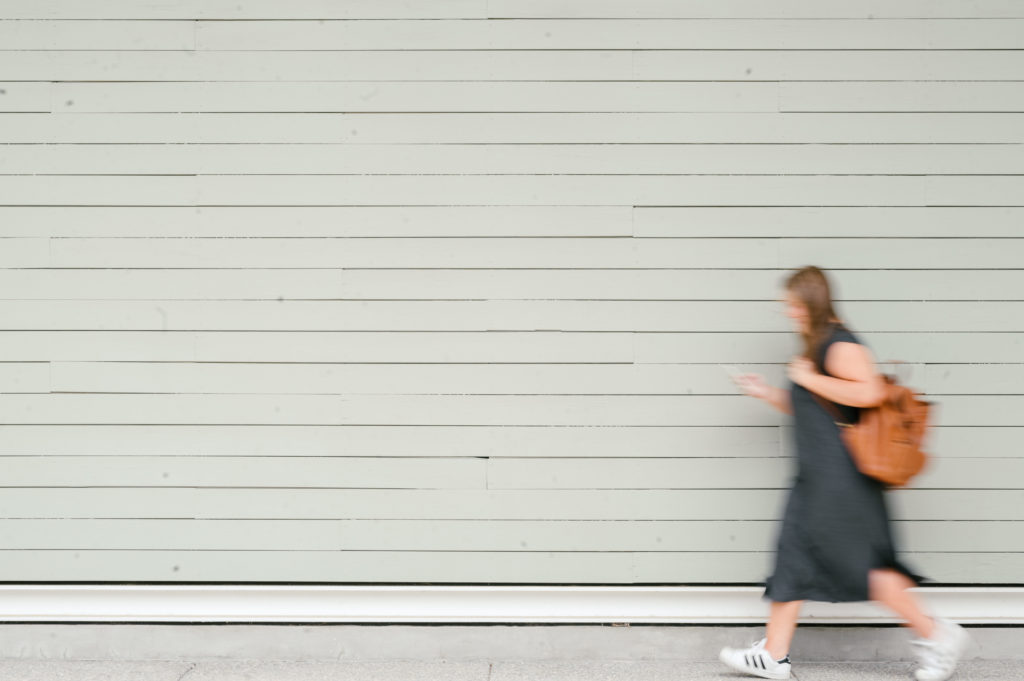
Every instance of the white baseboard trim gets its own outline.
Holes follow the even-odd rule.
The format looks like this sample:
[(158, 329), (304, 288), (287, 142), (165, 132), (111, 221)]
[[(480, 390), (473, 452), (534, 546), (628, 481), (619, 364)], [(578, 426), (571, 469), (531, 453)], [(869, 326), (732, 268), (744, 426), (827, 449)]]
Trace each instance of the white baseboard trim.
[[(529, 586), (261, 586), (233, 585), (0, 585), (0, 622), (184, 622), (253, 623), (579, 623), (751, 624), (764, 623), (768, 610), (761, 587)], [(916, 589), (928, 610), (966, 624), (1024, 624), (1024, 587), (928, 587)], [(871, 603), (836, 604), (807, 603), (801, 621), (808, 624), (851, 624), (894, 623), (899, 621)]]

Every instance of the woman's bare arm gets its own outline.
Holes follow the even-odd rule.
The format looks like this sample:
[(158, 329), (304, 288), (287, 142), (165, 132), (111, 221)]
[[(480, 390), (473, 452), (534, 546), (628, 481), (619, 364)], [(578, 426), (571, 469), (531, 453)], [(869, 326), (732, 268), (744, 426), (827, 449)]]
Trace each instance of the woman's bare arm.
[(788, 414), (792, 414), (791, 391), (788, 389), (771, 386), (768, 386), (770, 390), (768, 394), (763, 399), (781, 412)]
[(855, 407), (873, 407), (881, 403), (885, 394), (885, 383), (876, 369), (870, 352), (864, 345), (848, 342), (836, 342), (831, 345), (826, 355), (825, 362), (826, 369), (834, 376), (811, 372), (802, 378), (802, 385), (809, 390), (831, 401)]

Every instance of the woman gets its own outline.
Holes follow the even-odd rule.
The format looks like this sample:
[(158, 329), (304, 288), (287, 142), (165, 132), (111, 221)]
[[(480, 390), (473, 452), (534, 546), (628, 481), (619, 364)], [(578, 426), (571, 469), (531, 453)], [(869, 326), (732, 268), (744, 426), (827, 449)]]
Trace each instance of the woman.
[(804, 353), (788, 365), (789, 388), (771, 387), (758, 374), (742, 374), (734, 380), (746, 394), (756, 397), (793, 416), (798, 471), (786, 505), (782, 526), (778, 536), (775, 569), (766, 584), (765, 598), (772, 600), (765, 638), (746, 649), (723, 648), (720, 659), (734, 669), (767, 679), (790, 679), (789, 648), (803, 600), (838, 602), (875, 600), (897, 613), (922, 637), (915, 641), (921, 662), (915, 677), (920, 681), (947, 680), (968, 642), (967, 632), (952, 622), (925, 616), (913, 593), (907, 590), (922, 580), (897, 560), (890, 531), (882, 483), (859, 472), (840, 435), (839, 427), (818, 399), (832, 400), (846, 422), (856, 422), (860, 408), (875, 406), (882, 401), (886, 384), (875, 369), (871, 353), (843, 324), (834, 311), (828, 280), (822, 270), (813, 266), (799, 269), (785, 281), (785, 311), (804, 342)]

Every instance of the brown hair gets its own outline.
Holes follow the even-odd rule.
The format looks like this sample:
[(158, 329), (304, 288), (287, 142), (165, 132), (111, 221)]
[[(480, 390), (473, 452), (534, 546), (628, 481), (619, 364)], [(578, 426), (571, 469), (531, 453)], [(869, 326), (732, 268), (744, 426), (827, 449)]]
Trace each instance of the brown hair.
[(799, 301), (805, 305), (808, 311), (809, 322), (807, 331), (801, 333), (805, 346), (804, 355), (814, 362), (816, 353), (828, 332), (830, 324), (839, 317), (834, 311), (829, 281), (824, 271), (816, 266), (806, 266), (792, 273), (785, 281), (785, 288), (794, 294)]

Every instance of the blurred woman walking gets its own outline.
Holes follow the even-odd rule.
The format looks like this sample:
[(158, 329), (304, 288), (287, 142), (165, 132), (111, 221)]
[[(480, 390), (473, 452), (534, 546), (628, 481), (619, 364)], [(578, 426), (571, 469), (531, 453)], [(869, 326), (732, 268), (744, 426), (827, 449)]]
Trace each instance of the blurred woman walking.
[(910, 588), (922, 580), (897, 560), (884, 497), (885, 484), (860, 472), (841, 437), (839, 427), (819, 399), (832, 401), (847, 423), (856, 423), (860, 409), (881, 404), (886, 384), (875, 368), (871, 353), (835, 314), (828, 278), (820, 268), (809, 266), (792, 273), (785, 282), (785, 311), (804, 343), (804, 353), (791, 361), (788, 368), (789, 387), (770, 387), (759, 374), (741, 374), (734, 379), (744, 393), (763, 400), (793, 417), (798, 471), (787, 501), (777, 541), (776, 563), (763, 595), (772, 602), (765, 637), (747, 649), (724, 648), (719, 658), (730, 667), (766, 679), (788, 679), (792, 670), (788, 652), (804, 600), (834, 602), (876, 600), (897, 614), (921, 637), (914, 642), (921, 663), (915, 674), (918, 681), (941, 681), (950, 677), (969, 640), (963, 628), (950, 621), (926, 616)]

